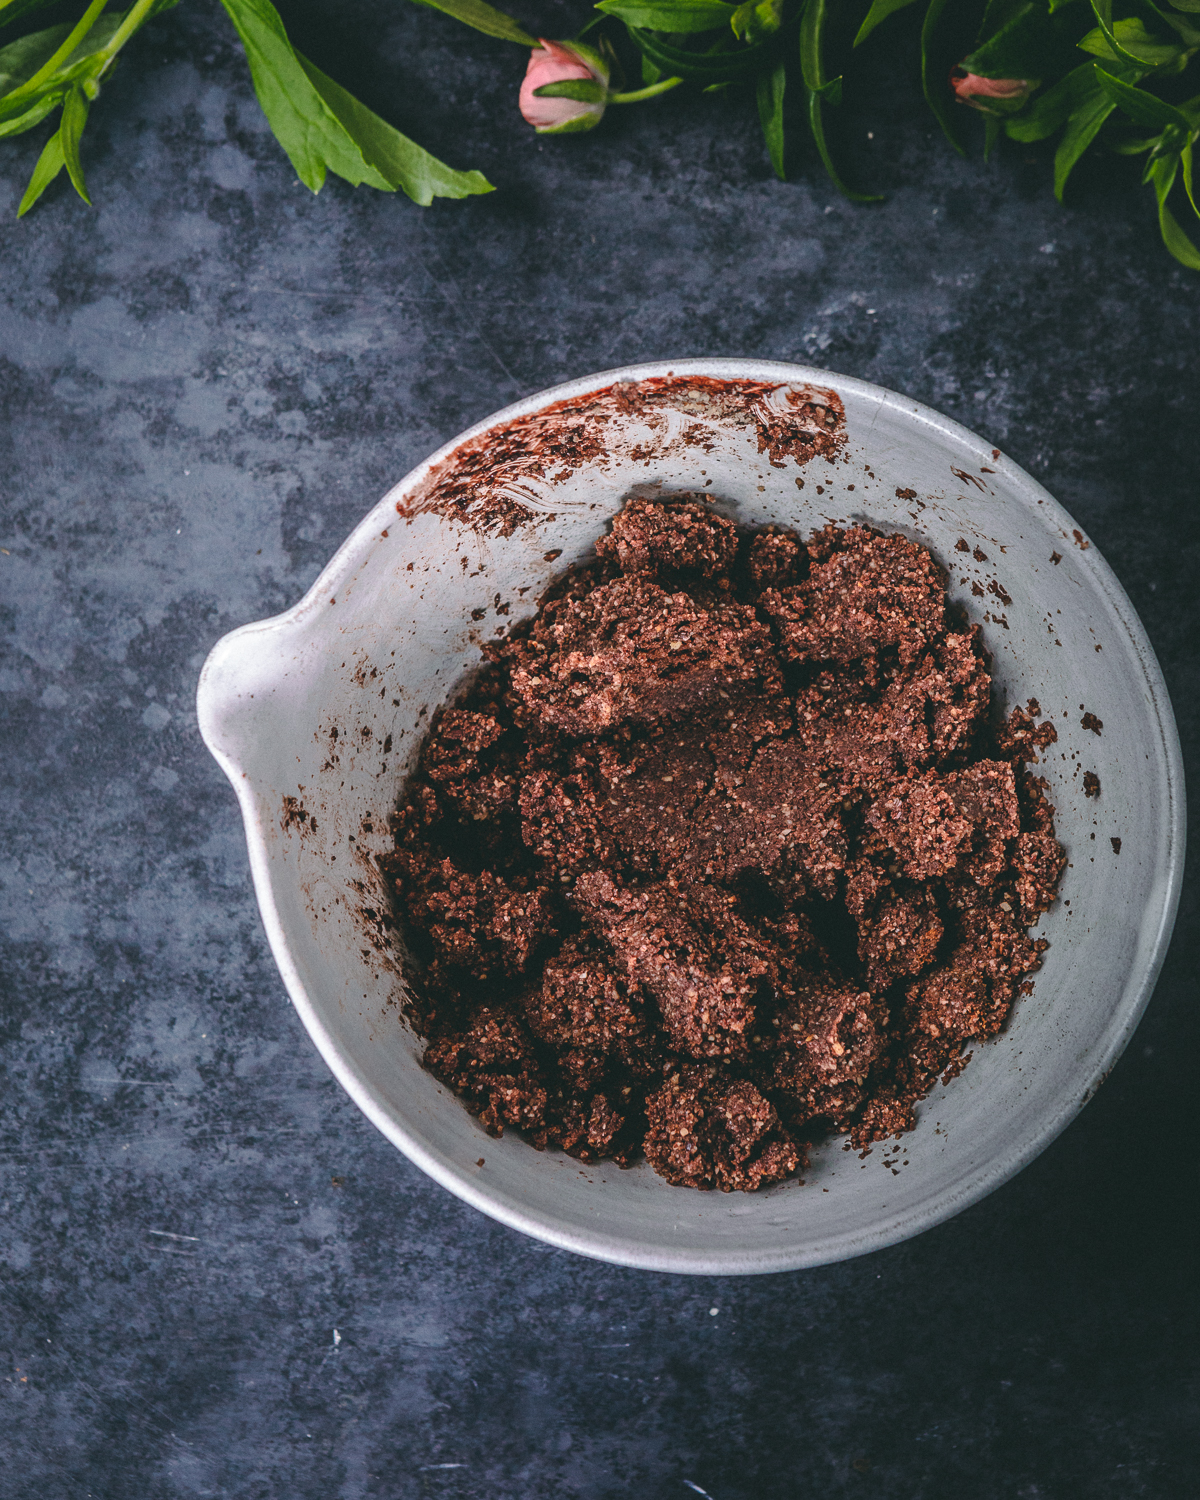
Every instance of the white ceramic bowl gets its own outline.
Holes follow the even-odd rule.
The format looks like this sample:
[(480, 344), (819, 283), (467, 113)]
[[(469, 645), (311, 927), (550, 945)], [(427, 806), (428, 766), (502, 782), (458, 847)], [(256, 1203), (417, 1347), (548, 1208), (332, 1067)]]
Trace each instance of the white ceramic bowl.
[[(213, 648), (197, 691), (201, 733), (239, 795), (258, 900), (273, 951), (294, 1004), (331, 1070), (375, 1125), (430, 1177), (496, 1219), (561, 1247), (631, 1267), (704, 1274), (768, 1272), (826, 1263), (894, 1243), (946, 1219), (1010, 1178), (1059, 1133), (1102, 1082), (1131, 1035), (1154, 985), (1173, 923), (1183, 863), (1184, 797), (1178, 738), (1162, 677), (1143, 629), (1114, 574), (1060, 506), (1020, 468), (954, 422), (893, 392), (815, 369), (760, 361), (696, 360), (611, 371), (530, 397), (469, 430), (403, 479), (352, 533), (303, 600), (285, 614), (235, 630)], [(1058, 901), (1039, 929), (1051, 942), (1033, 994), (1019, 1002), (1003, 1035), (979, 1047), (964, 1074), (922, 1105), (898, 1175), (832, 1140), (816, 1152), (804, 1186), (792, 1181), (755, 1195), (700, 1193), (669, 1186), (646, 1165), (585, 1167), (557, 1151), (537, 1152), (512, 1132), (495, 1141), (420, 1064), (421, 1044), (397, 1011), (402, 982), (374, 856), (387, 847), (386, 823), (431, 712), (479, 659), (478, 642), (529, 615), (544, 584), (570, 561), (588, 558), (593, 540), (628, 495), (705, 487), (719, 507), (742, 523), (780, 522), (806, 532), (827, 520), (857, 519), (919, 539), (950, 569), (952, 598), (983, 627), (1003, 705), (1037, 697), (1061, 735), (1042, 765), (1070, 862)], [(814, 414), (809, 401), (843, 416), (841, 449), (801, 464), (784, 450)], [(1100, 775), (1100, 798), (1084, 797), (1083, 771)], [(1104, 722), (1099, 736), (1080, 726), (1083, 707)]]

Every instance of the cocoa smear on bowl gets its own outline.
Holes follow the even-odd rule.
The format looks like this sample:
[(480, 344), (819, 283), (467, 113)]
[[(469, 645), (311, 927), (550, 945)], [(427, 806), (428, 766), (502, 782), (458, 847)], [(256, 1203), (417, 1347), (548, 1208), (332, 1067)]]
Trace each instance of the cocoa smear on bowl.
[(989, 661), (978, 632), (947, 615), (945, 575), (927, 550), (901, 536), (830, 524), (807, 540), (780, 528), (749, 534), (695, 501), (631, 501), (597, 543), (597, 565), (568, 575), (545, 598), (528, 632), (488, 648), (490, 663), (459, 703), (436, 718), (394, 821), (395, 850), (382, 860), (419, 966), (407, 1012), (427, 1042), (425, 1063), (497, 1135), (510, 1124), (540, 1149), (552, 1143), (584, 1161), (646, 1159), (672, 1184), (750, 1190), (797, 1174), (813, 1139), (846, 1130), (857, 1148), (913, 1127), (915, 1103), (965, 1066), (964, 1045), (999, 1032), (1046, 946), (1027, 931), (1053, 901), (1065, 862), (1041, 779), (1025, 768), (1057, 735), (1035, 701), (992, 724)]
[(523, 499), (539, 481), (556, 480), (587, 465), (604, 465), (619, 457), (625, 461), (663, 460), (670, 452), (707, 451), (720, 426), (754, 427), (759, 451), (773, 467), (784, 468), (789, 461), (802, 466), (817, 456), (833, 460), (846, 443), (845, 405), (834, 390), (808, 385), (672, 374), (622, 382), (555, 402), (458, 445), (450, 456), (433, 466), (415, 492), (395, 505), (403, 520), (428, 512), (446, 515), (482, 535), (508, 536), (540, 514)]

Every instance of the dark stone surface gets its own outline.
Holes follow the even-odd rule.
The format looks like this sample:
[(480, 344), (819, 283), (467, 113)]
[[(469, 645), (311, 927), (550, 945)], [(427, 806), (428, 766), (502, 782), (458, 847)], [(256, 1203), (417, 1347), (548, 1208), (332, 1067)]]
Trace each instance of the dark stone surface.
[[(427, 210), (332, 181), (317, 199), (298, 186), (257, 112), (240, 54), (215, 0), (190, 0), (136, 41), (94, 113), (85, 148), (94, 212), (60, 183), (28, 220), (12, 217), (43, 134), (0, 144), (3, 703), (3, 1344), (0, 1489), (8, 1500), (311, 1497), (712, 1500), (1055, 1500), (1195, 1495), (1197, 1171), (1187, 1131), (1196, 1102), (1196, 890), (1188, 887), (1171, 956), (1143, 1026), (1099, 1097), (1055, 1145), (1003, 1191), (920, 1239), (847, 1265), (758, 1280), (693, 1280), (613, 1270), (550, 1250), (490, 1223), (429, 1182), (376, 1134), (331, 1080), (288, 1003), (259, 928), (233, 796), (197, 736), (192, 696), (200, 663), (221, 632), (294, 602), (348, 529), (391, 482), (457, 430), (527, 391), (628, 360), (720, 352), (812, 361), (911, 393), (1003, 444), (1074, 511), (1128, 588), (1162, 659), (1188, 753), (1195, 762), (1199, 551), (1195, 473), (1200, 281), (1167, 259), (1130, 163), (1089, 162), (1065, 210), (1050, 197), (1047, 148), (960, 162), (935, 137), (886, 45), (839, 123), (850, 172), (893, 188), (879, 209), (847, 206), (803, 158), (789, 186), (771, 181), (747, 102), (679, 97), (613, 116), (594, 136), (539, 142), (513, 111), (522, 54), (392, 0), (288, 9), (302, 46), (433, 149), (490, 174), (498, 193)], [(522, 14), (563, 35), (584, 11), (531, 4)]]

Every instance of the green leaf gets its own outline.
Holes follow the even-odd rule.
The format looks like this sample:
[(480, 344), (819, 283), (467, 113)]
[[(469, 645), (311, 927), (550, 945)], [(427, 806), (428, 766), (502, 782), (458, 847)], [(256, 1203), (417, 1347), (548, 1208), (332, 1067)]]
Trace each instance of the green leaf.
[(1093, 73), (1093, 79), (1088, 87), (1080, 89), (1055, 156), (1055, 196), (1061, 203), (1067, 181), (1072, 170), (1116, 106), (1100, 86)]
[(1091, 0), (1092, 8), (1100, 27), (1090, 32), (1077, 44), (1080, 49), (1095, 55), (1124, 60), (1142, 66), (1158, 67), (1175, 60), (1181, 55), (1182, 49), (1173, 43), (1165, 42), (1151, 34), (1139, 17), (1129, 17), (1112, 24), (1104, 11), (1112, 6), (1103, 7), (1095, 0)]
[[(46, 9), (58, 4), (60, 0), (0, 0), (0, 28), (6, 28), (22, 17), (42, 9)], [(150, 19), (168, 9), (178, 4), (180, 0), (158, 0), (147, 12), (146, 19)]]
[(1049, 60), (1056, 50), (1057, 37), (1050, 23), (1048, 11), (1032, 3), (1025, 3), (1014, 17), (991, 37), (962, 60), (960, 65), (966, 72), (985, 77), (1035, 80), (1044, 75)]
[(597, 9), (630, 25), (645, 29), (680, 35), (700, 33), (729, 26), (738, 7), (720, 0), (600, 0)]
[(1143, 89), (1137, 88), (1113, 76), (1095, 63), (1095, 74), (1102, 90), (1136, 124), (1146, 126), (1165, 126), (1174, 124), (1189, 132), (1193, 129), (1192, 122), (1181, 110)]
[(1170, 12), (1158, 12), (1159, 17), (1177, 33), (1187, 48), (1194, 48), (1200, 45), (1200, 32), (1192, 22), (1183, 16)]
[(0, 50), (0, 96), (6, 94), (33, 75), (54, 53), (72, 30), (69, 25), (61, 25), (22, 37)]
[(987, 0), (977, 36), (977, 45), (995, 36), (1022, 13), (1030, 3), (1030, 0)]
[[(492, 186), (479, 171), (459, 171), (451, 168), (380, 118), (297, 52), (296, 58), (307, 77), (359, 153), (362, 160), (384, 179), (387, 188), (400, 190), (420, 206), (428, 206), (434, 197), (458, 199), (494, 191)], [(340, 170), (330, 161), (331, 170)]]
[(535, 97), (550, 98), (564, 98), (581, 102), (594, 103), (604, 103), (608, 95), (608, 86), (596, 79), (573, 79), (541, 86), (534, 91)]
[(1151, 178), (1155, 191), (1158, 208), (1160, 230), (1164, 244), (1170, 253), (1185, 266), (1191, 269), (1200, 270), (1200, 253), (1179, 225), (1166, 204), (1181, 163), (1179, 155), (1161, 158), (1153, 164)]
[(735, 10), (730, 22), (732, 31), (738, 39), (752, 43), (757, 42), (779, 31), (783, 22), (783, 0), (746, 0)]
[(1024, 115), (1006, 122), (1006, 133), (1012, 139), (1022, 142), (1031, 142), (1046, 138), (1063, 125), (1071, 113), (1095, 87), (1094, 63), (1081, 64), (1036, 98)]
[(70, 51), (62, 54), (57, 65), (38, 82), (33, 82), (64, 44), (73, 29), (68, 26), (55, 27), (23, 38), (0, 51), (0, 121), (27, 113), (32, 102), (50, 96), (56, 104), (63, 96), (67, 85), (78, 79), (101, 76), (110, 64), (106, 49), (124, 23), (127, 12), (100, 16)]
[(1193, 143), (1189, 140), (1183, 147), (1180, 153), (1183, 179), (1186, 193), (1194, 212), (1200, 217), (1200, 210), (1197, 206), (1193, 188)]
[(773, 54), (775, 38), (769, 38), (752, 46), (733, 46), (731, 37), (729, 49), (723, 50), (725, 44), (706, 52), (690, 51), (669, 44), (653, 33), (626, 23), (629, 36), (641, 52), (665, 72), (704, 84), (729, 82), (755, 75)]
[(384, 191), (401, 189), (417, 202), (427, 206), (434, 195), (458, 198), (491, 190), (481, 173), (453, 171), (386, 123), (294, 50), (271, 0), (221, 0), (243, 41), (257, 96), (271, 127), (303, 183), (317, 193), (330, 170), (354, 185), (365, 184)]
[(965, 154), (950, 89), (947, 83), (950, 68), (955, 60), (951, 52), (948, 57), (938, 29), (949, 0), (930, 0), (923, 22), (921, 36), (921, 65), (923, 90), (926, 101), (940, 124), (946, 137), (960, 154)]
[(63, 101), (60, 93), (52, 93), (43, 96), (24, 113), (0, 122), (0, 138), (16, 136), (33, 128)]
[(825, 97), (831, 95), (840, 80), (825, 80), (823, 58), (825, 29), (828, 18), (827, 0), (806, 0), (800, 23), (799, 47), (808, 121), (819, 155), (828, 175), (838, 189), (849, 199), (860, 202), (881, 201), (878, 195), (865, 195), (851, 190), (842, 180), (829, 150), (824, 131), (823, 108)]
[(481, 0), (415, 0), (415, 2), (440, 11), (489, 36), (531, 47), (539, 45), (537, 39), (531, 36), (514, 20), (502, 12)]
[(68, 175), (80, 197), (91, 207), (91, 201), (87, 193), (79, 149), (81, 136), (88, 117), (89, 104), (81, 86), (75, 85), (65, 98), (59, 133), (63, 157)]
[(1153, 184), (1160, 209), (1165, 204), (1178, 172), (1180, 163), (1178, 153), (1158, 159), (1151, 164), (1148, 174), (1148, 180)]
[(772, 167), (778, 179), (786, 181), (785, 144), (783, 111), (786, 79), (786, 65), (781, 59), (772, 70), (761, 73), (757, 81), (757, 103), (760, 122)]
[(49, 140), (40, 155), (29, 184), (18, 208), (18, 218), (24, 216), (34, 205), (57, 176), (65, 164), (61, 141), (61, 127)]
[(856, 47), (866, 40), (877, 26), (895, 12), (915, 2), (915, 0), (873, 0), (870, 8), (858, 31), (853, 44)]
[(1171, 4), (1174, 10), (1189, 13), (1200, 13), (1200, 0), (1171, 0)]
[(28, 102), (60, 81), (62, 70), (77, 53), (99, 18), (107, 0), (92, 0), (83, 15), (75, 25), (66, 29), (52, 51), (30, 72), (6, 92), (0, 103), (0, 113), (5, 117), (25, 112)]
[(1200, 252), (1184, 232), (1164, 202), (1159, 209), (1160, 230), (1165, 247), (1182, 264), (1189, 269), (1200, 270)]
[(662, 77), (662, 70), (647, 57), (643, 55), (641, 59), (641, 70), (642, 82), (646, 87), (655, 83)]
[(1184, 49), (1176, 43), (1156, 38), (1137, 17), (1116, 22), (1111, 34), (1112, 42), (1101, 28), (1094, 28), (1077, 43), (1078, 49), (1107, 60), (1126, 60), (1135, 59), (1144, 66), (1163, 67), (1175, 61), (1181, 56)]
[(294, 51), (275, 7), (267, 0), (221, 0), (243, 43), (256, 93), (269, 124), (303, 183), (315, 193), (323, 186), (328, 169), (355, 185), (363, 183), (388, 191), (392, 185), (364, 157), (310, 79)]

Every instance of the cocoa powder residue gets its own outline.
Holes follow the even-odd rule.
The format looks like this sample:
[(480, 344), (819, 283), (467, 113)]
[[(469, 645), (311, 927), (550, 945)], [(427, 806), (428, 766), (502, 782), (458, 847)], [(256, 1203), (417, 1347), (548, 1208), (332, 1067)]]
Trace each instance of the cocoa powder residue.
[[(810, 386), (692, 376), (666, 376), (635, 382), (619, 382), (586, 395), (568, 398), (469, 440), (433, 469), (414, 495), (396, 504), (397, 511), (405, 520), (426, 512), (452, 516), (480, 534), (507, 536), (539, 515), (530, 487), (563, 479), (581, 466), (602, 463), (606, 457), (640, 460), (662, 457), (674, 449), (705, 451), (712, 441), (714, 428), (730, 425), (755, 428), (758, 449), (774, 467), (807, 463), (816, 456), (833, 459), (846, 442), (845, 410), (835, 391)], [(674, 413), (690, 419), (681, 432), (669, 418)]]

